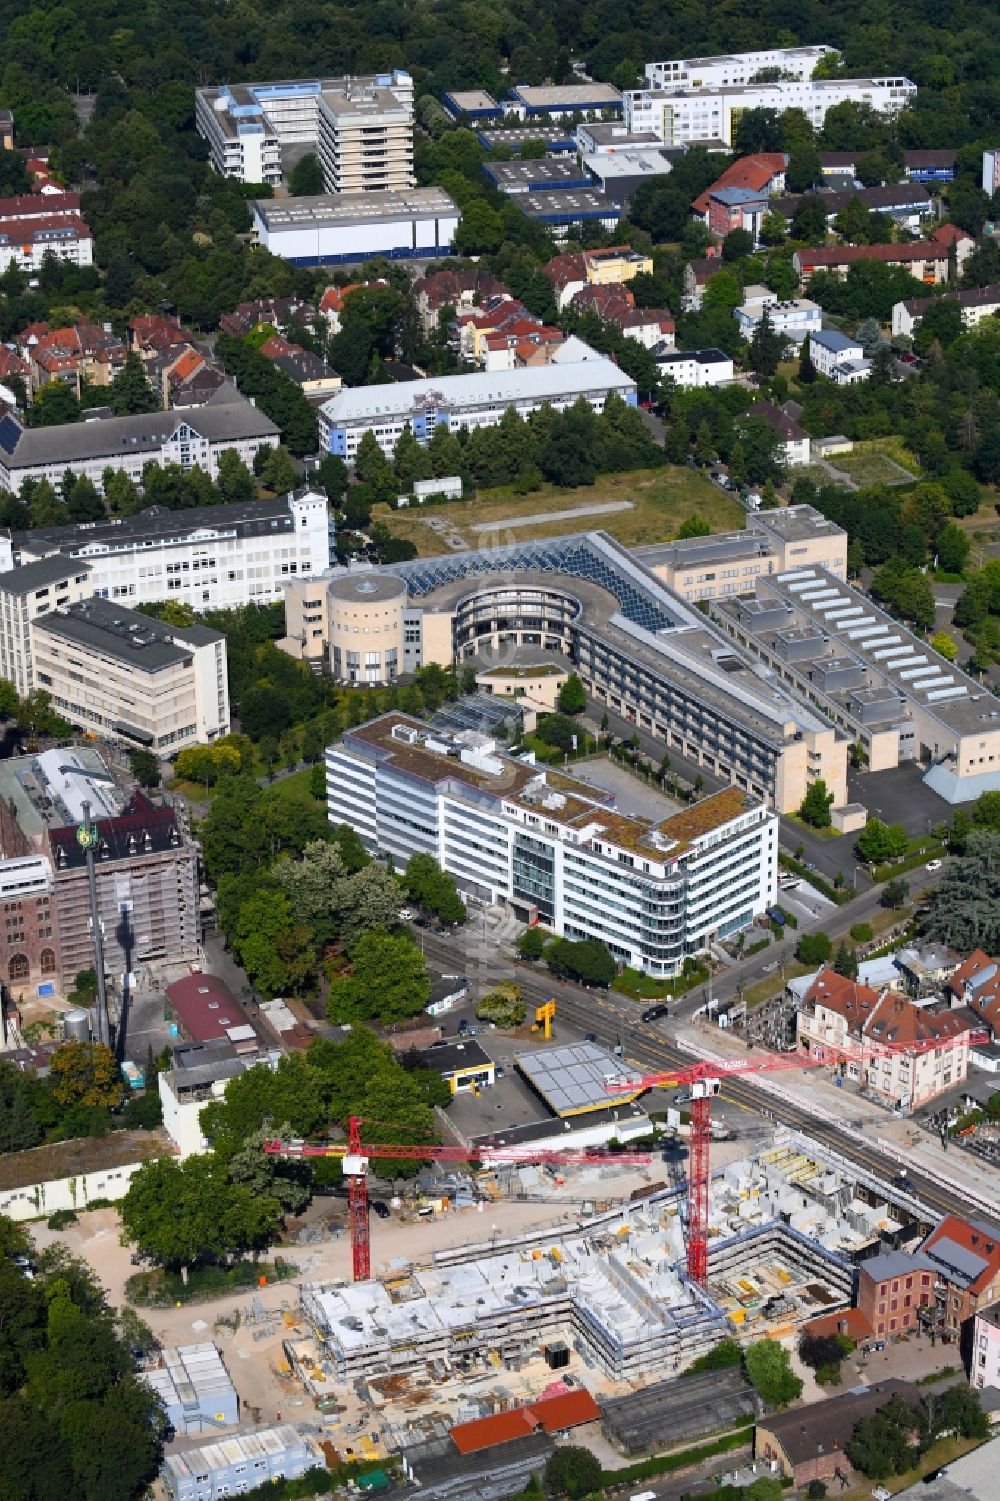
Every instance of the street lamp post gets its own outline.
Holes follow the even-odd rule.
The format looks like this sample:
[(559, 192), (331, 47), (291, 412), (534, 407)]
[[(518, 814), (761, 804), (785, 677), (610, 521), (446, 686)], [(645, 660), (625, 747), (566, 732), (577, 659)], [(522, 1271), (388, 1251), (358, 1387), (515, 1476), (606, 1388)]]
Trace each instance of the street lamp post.
[(76, 829), (77, 842), (84, 851), (86, 860), (91, 924), (94, 950), (97, 996), (97, 1036), (100, 1043), (110, 1047), (110, 1028), (105, 981), (105, 970), (102, 931), (98, 908), (94, 851), (99, 839), (99, 832), (96, 824), (92, 823), (90, 816), (91, 805), (88, 799), (82, 802), (84, 821)]

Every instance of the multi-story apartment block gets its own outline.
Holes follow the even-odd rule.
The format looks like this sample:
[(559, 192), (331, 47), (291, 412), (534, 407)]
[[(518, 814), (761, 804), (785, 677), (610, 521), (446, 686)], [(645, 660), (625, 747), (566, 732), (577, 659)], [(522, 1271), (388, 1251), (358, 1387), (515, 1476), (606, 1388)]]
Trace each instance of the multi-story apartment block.
[(176, 627), (102, 599), (86, 599), (35, 619), (30, 626), (34, 683), (51, 695), (53, 706), (69, 723), (107, 738), (169, 756), (190, 745), (228, 734), (230, 721), (224, 636), (201, 625)]
[(904, 109), (916, 93), (916, 85), (903, 76), (884, 76), (858, 79), (798, 79), (748, 84), (721, 84), (698, 87), (689, 84), (654, 86), (627, 92), (624, 97), (624, 121), (631, 132), (651, 131), (666, 145), (719, 142), (731, 149), (741, 117), (750, 110), (771, 109), (779, 113), (795, 108), (802, 111), (816, 130), (821, 129), (828, 109), (845, 102), (861, 104), (889, 117)]
[(807, 298), (781, 299), (767, 287), (759, 285), (745, 287), (743, 303), (733, 311), (743, 337), (749, 342), (765, 315), (775, 331), (798, 347), (809, 334), (821, 331), (822, 325), (822, 310), (818, 304)]
[[(170, 512), (154, 507), (127, 517), (118, 516), (97, 522), (37, 529), (0, 539), (0, 565), (17, 564), (8, 580), (16, 588), (20, 577), (44, 559), (46, 569), (71, 569), (75, 560), (81, 561), (79, 599), (91, 594), (133, 606), (173, 598), (200, 611), (279, 599), (288, 579), (321, 573), (329, 564), (329, 507), (326, 494), (305, 486), (284, 497), (244, 504), (223, 504)], [(30, 596), (36, 614), (54, 607), (52, 589), (36, 600), (41, 583)], [(6, 574), (0, 576), (0, 609), (6, 617)]]
[(857, 1304), (874, 1336), (885, 1338), (919, 1332), (923, 1310), (933, 1308), (936, 1276), (933, 1264), (922, 1253), (893, 1250), (870, 1257), (860, 1263), (858, 1275)]
[(90, 230), (80, 214), (80, 201), (78, 193), (38, 193), (0, 200), (0, 274), (12, 265), (25, 272), (38, 272), (47, 254), (79, 266), (90, 266), (93, 261), (93, 244)]
[(972, 1363), (969, 1383), (977, 1389), (1000, 1388), (1000, 1303), (980, 1309), (976, 1314), (972, 1342)]
[(804, 284), (814, 271), (824, 271), (843, 277), (851, 265), (858, 261), (875, 260), (890, 266), (903, 268), (916, 279), (932, 285), (948, 280), (961, 271), (974, 246), (974, 238), (952, 224), (942, 224), (923, 240), (890, 244), (822, 246), (796, 249), (791, 257), (793, 266)]
[(776, 894), (777, 818), (761, 801), (734, 786), (650, 825), (620, 814), (607, 799), (573, 778), (504, 758), (493, 740), (474, 734), (449, 735), (395, 711), (348, 733), (327, 752), (328, 817), (354, 826), (367, 847), (405, 862), (413, 852), (430, 852), (466, 892), (507, 903), (524, 920), (540, 922), (562, 937), (600, 939), (624, 962), (652, 974), (677, 974), (684, 958), (747, 926)]
[(720, 600), (712, 605), (713, 618), (742, 646), (762, 660), (789, 694), (814, 706), (864, 749), (869, 769), (876, 772), (912, 760), (926, 767), (925, 782), (949, 803), (971, 801), (985, 791), (1000, 790), (1000, 700), (987, 688), (941, 656), (868, 598), (804, 557), (803, 561), (757, 580), (754, 598)]
[(26, 352), (29, 360), (31, 390), (36, 393), (42, 386), (56, 380), (65, 382), (79, 398), (84, 378), (94, 386), (108, 386), (124, 365), (127, 352), (125, 346), (111, 331), (97, 325), (82, 323), (70, 327), (56, 328), (29, 339)]
[(1000, 1235), (995, 1225), (948, 1215), (930, 1233), (920, 1247), (920, 1253), (929, 1259), (935, 1271), (934, 1303), (923, 1316), (924, 1328), (960, 1341), (965, 1362), (970, 1363), (975, 1318), (979, 1311), (990, 1308), (1000, 1297)]
[(805, 994), (797, 1015), (797, 1040), (799, 1051), (842, 1064), (848, 1076), (884, 1105), (911, 1113), (962, 1081), (968, 1072), (969, 1019), (956, 1012), (922, 1007), (893, 991), (875, 989), (823, 968)]
[(18, 822), (12, 807), (0, 799), (0, 981), (14, 997), (52, 994), (61, 990), (58, 925), (55, 910), (53, 869), (48, 857), (35, 849)]
[[(551, 651), (572, 662), (594, 699), (713, 773), (785, 812), (798, 808), (811, 782), (822, 777), (838, 805), (846, 802), (846, 739), (827, 718), (757, 674), (702, 613), (668, 590), (643, 563), (601, 532), (511, 545), (289, 583), (296, 602), (288, 615), (288, 649), (318, 657), (325, 642), (331, 669), (340, 682), (380, 683), (430, 662), (501, 665), (524, 647), (536, 662)], [(767, 567), (767, 554), (743, 538), (740, 544), (746, 567)], [(738, 570), (732, 588), (748, 587)]]
[(577, 338), (568, 339), (556, 349), (549, 364), (514, 369), (428, 378), (395, 385), (345, 388), (319, 409), (322, 448), (352, 463), (364, 433), (371, 431), (388, 457), (406, 426), (422, 444), (436, 425), (444, 425), (451, 431), (496, 426), (511, 406), (524, 417), (546, 404), (561, 412), (582, 397), (599, 413), (612, 392), (631, 405), (637, 405), (636, 384), (615, 363), (601, 356)]
[(178, 464), (185, 470), (198, 466), (216, 480), (220, 453), (231, 448), (250, 467), (259, 448), (276, 446), (280, 438), (279, 428), (256, 407), (227, 385), (199, 408), (90, 420), (56, 427), (27, 428), (10, 412), (0, 419), (0, 489), (17, 493), (25, 479), (47, 479), (58, 487), (66, 471), (91, 479), (100, 494), (102, 490), (105, 470), (122, 471), (139, 484), (145, 463)]
[(319, 97), (317, 150), (323, 171), (325, 190), (331, 193), (403, 190), (414, 186), (413, 151), (413, 114), (410, 102), (402, 102), (390, 88), (351, 83), (343, 92), (325, 93)]
[[(963, 323), (966, 328), (975, 327), (986, 318), (995, 317), (1000, 311), (1000, 283), (993, 283), (986, 286), (948, 293), (948, 300), (959, 303)], [(939, 299), (918, 298), (901, 301), (892, 307), (892, 332), (894, 337), (901, 335), (913, 335), (930, 303)]]
[(20, 697), (25, 697), (38, 686), (34, 673), (31, 626), (42, 615), (88, 598), (92, 591), (89, 565), (63, 556), (45, 557), (13, 570), (10, 540), (0, 536), (0, 559), (5, 570), (0, 576), (0, 677), (11, 683)]
[[(388, 95), (392, 102), (386, 106), (393, 114), (400, 109), (409, 117), (408, 131), (412, 138), (413, 81), (408, 73), (398, 70), (365, 77), (296, 80), (284, 82), (234, 84), (196, 90), (196, 127), (207, 142), (215, 171), (251, 183), (279, 184), (282, 180), (282, 150), (286, 147), (321, 149), (322, 115), (324, 107), (335, 113), (339, 101), (360, 93)], [(412, 140), (408, 152), (412, 165)]]
[(98, 753), (90, 747), (65, 747), (0, 762), (0, 842), (6, 857), (0, 864), (0, 977), (16, 997), (69, 990), (77, 973), (95, 964), (85, 855), (76, 838), (86, 799), (99, 835), (95, 865), (107, 973), (119, 975), (142, 961), (168, 958), (183, 961), (197, 957), (199, 940), (198, 851), (171, 807), (154, 803), (141, 792), (125, 793)]

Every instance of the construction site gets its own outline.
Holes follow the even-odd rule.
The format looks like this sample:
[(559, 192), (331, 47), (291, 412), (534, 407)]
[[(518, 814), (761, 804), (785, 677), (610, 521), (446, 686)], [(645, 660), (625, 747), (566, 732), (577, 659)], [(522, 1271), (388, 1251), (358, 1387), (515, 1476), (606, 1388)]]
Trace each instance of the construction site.
[(897, 1242), (917, 1227), (904, 1199), (784, 1128), (767, 1151), (732, 1163), (713, 1177), (709, 1195), (708, 1283), (701, 1287), (689, 1276), (686, 1261), (687, 1201), (683, 1186), (667, 1188), (561, 1228), (440, 1251), (425, 1265), (402, 1265), (379, 1278), (360, 1282), (310, 1283), (301, 1288), (300, 1327), (283, 1342), (289, 1366), (322, 1410), (339, 1415), (344, 1433), (378, 1430), (388, 1448), (441, 1438), (458, 1422), (501, 1412), (544, 1393), (576, 1386), (605, 1399), (631, 1392), (655, 1378), (667, 1382), (727, 1334), (750, 1340), (791, 1335), (808, 1319), (849, 1306), (858, 1253)]

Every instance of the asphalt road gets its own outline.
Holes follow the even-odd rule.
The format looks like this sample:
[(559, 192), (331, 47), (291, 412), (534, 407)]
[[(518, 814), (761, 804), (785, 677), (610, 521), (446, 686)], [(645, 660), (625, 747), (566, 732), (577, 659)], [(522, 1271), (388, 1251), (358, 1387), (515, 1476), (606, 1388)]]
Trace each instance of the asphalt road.
[[(554, 996), (557, 1002), (557, 1029), (560, 1015), (575, 1028), (592, 1033), (607, 1046), (623, 1045), (625, 1060), (652, 1072), (679, 1071), (699, 1061), (676, 1045), (669, 1033), (671, 1021), (644, 1025), (639, 1018), (643, 1006), (615, 993), (586, 989), (557, 980), (524, 964), (514, 970), (523, 995), (530, 1008)], [(857, 1132), (818, 1120), (805, 1106), (769, 1094), (765, 1099), (753, 1086), (734, 1077), (726, 1080), (722, 1099), (809, 1135), (851, 1162), (885, 1180), (892, 1180), (898, 1171), (895, 1160), (859, 1139)], [(907, 1181), (908, 1188), (936, 1214), (968, 1214), (968, 1200), (960, 1188), (948, 1189), (911, 1168)], [(464, 936), (449, 938), (425, 936), (427, 958), (449, 972), (474, 974), (474, 963)], [(853, 922), (863, 915), (862, 898), (845, 909)], [(500, 979), (503, 966), (494, 948), (495, 978)], [(678, 1014), (679, 1006), (671, 1001), (671, 1019)]]

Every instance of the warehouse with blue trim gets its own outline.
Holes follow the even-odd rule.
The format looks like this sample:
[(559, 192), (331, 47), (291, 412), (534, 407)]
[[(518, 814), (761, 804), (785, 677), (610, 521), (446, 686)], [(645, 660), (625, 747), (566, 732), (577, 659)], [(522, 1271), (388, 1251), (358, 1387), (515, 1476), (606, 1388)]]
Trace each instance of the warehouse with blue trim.
[(461, 212), (450, 196), (437, 186), (372, 192), (328, 194), (306, 197), (257, 200), (254, 205), (253, 240), (272, 253), (300, 266), (355, 264), (375, 256), (402, 259), (449, 255)]

